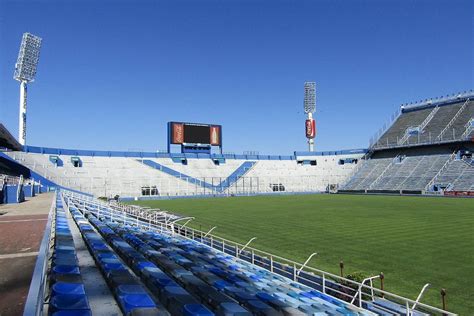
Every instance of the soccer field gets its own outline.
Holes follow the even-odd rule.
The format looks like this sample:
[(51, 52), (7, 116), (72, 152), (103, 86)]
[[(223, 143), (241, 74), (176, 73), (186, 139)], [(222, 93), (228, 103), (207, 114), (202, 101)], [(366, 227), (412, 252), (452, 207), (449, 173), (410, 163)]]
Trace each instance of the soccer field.
[(439, 307), (441, 306), (440, 289), (446, 288), (448, 310), (464, 315), (471, 315), (474, 311), (474, 199), (382, 196), (330, 195), (294, 195), (290, 196), (268, 196), (165, 200), (132, 202), (140, 205), (160, 208), (184, 215), (197, 217), (189, 225), (205, 231), (214, 225), (219, 227), (212, 233), (242, 243), (255, 236), (259, 237), (251, 246), (291, 259), (302, 262), (313, 252), (318, 252), (318, 256), (313, 259), (310, 265), (339, 275), (339, 263), (342, 258), (345, 264), (345, 274), (356, 272), (372, 275), (384, 272), (386, 290), (415, 299), (424, 283), (431, 283), (431, 287), (421, 301)]

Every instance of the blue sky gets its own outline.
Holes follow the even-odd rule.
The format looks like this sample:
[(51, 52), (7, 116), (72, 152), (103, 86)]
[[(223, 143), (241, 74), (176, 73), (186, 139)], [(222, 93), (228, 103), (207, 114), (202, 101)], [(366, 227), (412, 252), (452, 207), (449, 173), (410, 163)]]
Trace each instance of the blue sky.
[(317, 151), (366, 147), (369, 139), (402, 103), (468, 90), (474, 87), (473, 4), (466, 0), (332, 1), (216, 1), (10, 1), (0, 0), (0, 120), (17, 136), (19, 85), (12, 77), (22, 33), (28, 31), (44, 38), (36, 81), (28, 87), (28, 144), (55, 147), (115, 150), (154, 150), (166, 148), (166, 122), (173, 120), (223, 124), (224, 152), (255, 150), (261, 153), (286, 154), (307, 148), (304, 132), (303, 81), (317, 81)]

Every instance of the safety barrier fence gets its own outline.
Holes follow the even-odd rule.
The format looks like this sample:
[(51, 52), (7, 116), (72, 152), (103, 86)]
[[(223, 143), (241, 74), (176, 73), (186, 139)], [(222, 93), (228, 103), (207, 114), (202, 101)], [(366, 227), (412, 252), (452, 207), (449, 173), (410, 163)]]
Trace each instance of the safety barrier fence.
[(49, 260), (50, 256), (51, 244), (53, 241), (51, 231), (52, 233), (53, 222), (56, 205), (56, 196), (54, 196), (48, 217), (47, 223), (43, 237), (41, 241), (39, 250), (28, 294), (23, 315), (26, 316), (39, 315), (43, 315), (43, 310), (45, 302), (45, 296), (47, 280), (47, 270), (49, 266)]

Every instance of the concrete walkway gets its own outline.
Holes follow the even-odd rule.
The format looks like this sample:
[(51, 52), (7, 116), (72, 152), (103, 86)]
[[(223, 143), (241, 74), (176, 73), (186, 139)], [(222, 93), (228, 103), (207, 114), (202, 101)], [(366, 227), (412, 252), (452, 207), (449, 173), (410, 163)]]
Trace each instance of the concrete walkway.
[(28, 199), (24, 202), (19, 204), (0, 204), (0, 315), (22, 315), (32, 276), (40, 244), (42, 238), (53, 199), (55, 193), (45, 193)]

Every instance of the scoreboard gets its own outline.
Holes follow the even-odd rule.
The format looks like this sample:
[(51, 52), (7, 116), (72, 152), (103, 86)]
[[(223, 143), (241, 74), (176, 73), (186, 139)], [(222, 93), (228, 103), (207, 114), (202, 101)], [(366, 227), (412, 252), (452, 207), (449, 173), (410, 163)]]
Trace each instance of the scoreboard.
[(205, 146), (222, 146), (222, 126), (213, 124), (192, 123), (178, 122), (169, 122), (168, 125), (169, 144), (188, 146), (198, 145)]

